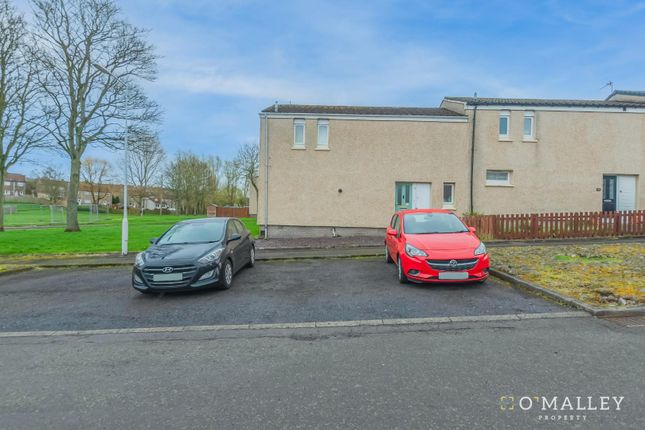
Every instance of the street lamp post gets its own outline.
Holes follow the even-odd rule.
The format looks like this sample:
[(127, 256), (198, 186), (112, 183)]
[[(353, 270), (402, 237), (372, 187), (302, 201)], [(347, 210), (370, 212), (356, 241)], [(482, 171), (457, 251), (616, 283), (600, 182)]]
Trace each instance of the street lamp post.
[(95, 64), (92, 65), (101, 72), (113, 78), (124, 86), (125, 90), (125, 113), (124, 117), (125, 127), (124, 145), (125, 153), (124, 181), (123, 200), (122, 238), (122, 243), (121, 254), (125, 256), (128, 254), (128, 232), (129, 228), (128, 219), (128, 192), (129, 170), (129, 139), (128, 120), (129, 98), (129, 87), (120, 79), (102, 66)]

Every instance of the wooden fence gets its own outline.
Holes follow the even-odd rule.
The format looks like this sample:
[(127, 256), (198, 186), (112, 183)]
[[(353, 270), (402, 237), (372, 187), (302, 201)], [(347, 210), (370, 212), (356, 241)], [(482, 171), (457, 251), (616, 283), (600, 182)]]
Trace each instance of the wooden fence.
[(209, 205), (207, 208), (207, 217), (225, 217), (248, 218), (249, 216), (249, 207), (237, 207), (225, 206)]
[(645, 236), (645, 210), (638, 211), (610, 212), (543, 213), (539, 214), (478, 215), (463, 217), (464, 222), (468, 225), (476, 228), (479, 236), (483, 238), (505, 240), (548, 239), (583, 238), (629, 236)]

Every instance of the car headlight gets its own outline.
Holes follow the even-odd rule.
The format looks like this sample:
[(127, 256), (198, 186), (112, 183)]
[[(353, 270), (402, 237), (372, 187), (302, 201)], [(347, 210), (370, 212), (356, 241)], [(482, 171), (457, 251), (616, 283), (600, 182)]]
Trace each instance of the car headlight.
[(224, 249), (225, 248), (219, 248), (210, 252), (199, 259), (198, 262), (201, 264), (211, 264), (217, 261), (220, 257)]
[(482, 242), (480, 242), (479, 246), (475, 249), (474, 254), (476, 256), (484, 254), (487, 252), (485, 244)]
[(405, 249), (406, 252), (408, 256), (413, 257), (426, 257), (427, 253), (409, 244), (406, 244)]
[(141, 268), (145, 263), (143, 256), (143, 253), (138, 253), (135, 258), (135, 266)]

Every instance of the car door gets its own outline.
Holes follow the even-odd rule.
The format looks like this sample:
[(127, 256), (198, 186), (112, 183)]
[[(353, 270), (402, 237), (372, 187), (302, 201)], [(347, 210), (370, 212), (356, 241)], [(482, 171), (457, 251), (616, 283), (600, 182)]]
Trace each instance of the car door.
[(235, 219), (233, 221), (236, 227), (236, 229), (241, 236), (240, 244), (238, 246), (238, 253), (240, 257), (241, 262), (240, 267), (250, 262), (250, 255), (252, 244), (250, 233), (245, 227), (240, 220)]
[[(392, 259), (396, 260), (398, 236), (393, 236), (388, 234), (386, 237), (386, 241), (389, 253)], [(398, 214), (395, 214), (391, 221), (390, 228), (398, 231), (398, 227), (400, 223), (400, 218)]]
[(239, 246), (241, 242), (241, 239), (231, 240), (234, 236), (239, 234), (233, 220), (229, 220), (227, 223), (226, 234), (227, 247), (228, 251), (233, 263), (234, 270), (237, 270), (241, 263), (240, 258)]

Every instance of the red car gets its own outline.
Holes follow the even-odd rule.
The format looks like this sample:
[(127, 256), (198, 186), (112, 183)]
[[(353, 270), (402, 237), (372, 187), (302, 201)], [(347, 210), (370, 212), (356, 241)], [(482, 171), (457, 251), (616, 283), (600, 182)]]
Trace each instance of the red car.
[(403, 210), (395, 213), (386, 231), (385, 248), (386, 259), (388, 263), (396, 262), (398, 269), (398, 277), (401, 284), (409, 281), (422, 282), (484, 282), (489, 274), (490, 260), (484, 243), (476, 236), (474, 228), (466, 226), (460, 218), (448, 210), (428, 209), (416, 209), (414, 210)]

